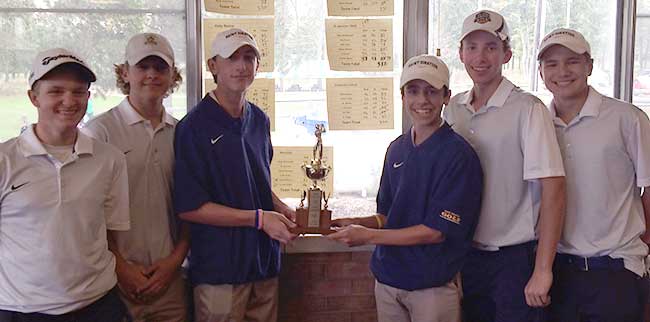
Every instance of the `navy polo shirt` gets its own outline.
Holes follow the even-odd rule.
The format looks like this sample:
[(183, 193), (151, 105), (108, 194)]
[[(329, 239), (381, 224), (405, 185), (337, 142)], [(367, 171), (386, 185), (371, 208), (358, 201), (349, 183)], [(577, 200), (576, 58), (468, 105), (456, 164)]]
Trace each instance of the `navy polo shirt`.
[(387, 151), (377, 199), (377, 212), (388, 216), (384, 229), (399, 229), (422, 224), (443, 233), (446, 239), (441, 243), (411, 246), (394, 246), (378, 245), (373, 254), (370, 266), (378, 282), (397, 288), (411, 291), (445, 285), (458, 273), (470, 248), (480, 209), (483, 184), (483, 174), (478, 157), (469, 144), (445, 123), (427, 139), (418, 146), (413, 145), (410, 133), (402, 135), (392, 142)]
[[(241, 118), (233, 118), (207, 94), (177, 125), (175, 137), (174, 205), (177, 214), (198, 209), (207, 201), (238, 209), (256, 209), (273, 210), (270, 174), (270, 164), (273, 153), (270, 137), (270, 121), (261, 109), (247, 101)], [(190, 278), (193, 284), (241, 284), (277, 276), (280, 268), (280, 244), (262, 231), (252, 227), (222, 227), (195, 223), (191, 223)]]

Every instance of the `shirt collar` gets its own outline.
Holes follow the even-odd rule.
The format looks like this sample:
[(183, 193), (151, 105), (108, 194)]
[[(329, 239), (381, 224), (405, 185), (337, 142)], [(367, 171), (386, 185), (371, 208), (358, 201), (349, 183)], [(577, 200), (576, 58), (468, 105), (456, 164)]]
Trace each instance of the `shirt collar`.
[[(37, 137), (34, 129), (36, 125), (31, 125), (19, 136), (20, 148), (24, 156), (27, 157), (39, 155), (47, 155), (48, 153), (41, 141)], [(83, 134), (81, 131), (77, 130), (77, 139), (74, 146), (74, 153), (78, 155), (85, 154), (93, 154), (93, 143), (91, 138)]]
[[(131, 125), (146, 121), (146, 119), (136, 111), (134, 107), (129, 103), (128, 97), (125, 97), (119, 105), (118, 108), (121, 114), (123, 115), (125, 120), (128, 125)], [(166, 125), (171, 126), (175, 125), (176, 121), (163, 107), (163, 115), (162, 120)]]
[[(499, 85), (486, 104), (486, 107), (502, 107), (505, 103), (510, 94), (515, 87), (516, 86), (505, 77), (503, 77)], [(471, 102), (473, 95), (474, 90), (472, 89), (466, 92), (460, 99), (460, 103), (465, 105), (471, 108)]]
[[(603, 96), (593, 88), (589, 85), (589, 90), (587, 98), (578, 115), (575, 120), (579, 120), (585, 117), (591, 116), (592, 117), (596, 117), (599, 115), (601, 106), (602, 104)], [(557, 115), (557, 113), (554, 102), (552, 100), (549, 107), (555, 123), (562, 122)]]

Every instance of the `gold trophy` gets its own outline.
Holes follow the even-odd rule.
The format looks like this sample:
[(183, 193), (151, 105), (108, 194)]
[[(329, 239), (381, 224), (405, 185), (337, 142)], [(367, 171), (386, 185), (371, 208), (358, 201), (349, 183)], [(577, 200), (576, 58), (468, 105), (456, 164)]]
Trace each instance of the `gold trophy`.
[[(323, 159), (323, 148), (321, 136), (325, 129), (323, 124), (316, 124), (314, 133), (317, 139), (316, 144), (313, 149), (313, 156), (310, 162), (302, 165), (306, 177), (312, 180), (312, 184), (307, 191), (303, 191), (299, 207), (296, 210), (296, 222), (297, 226), (292, 232), (299, 233), (328, 234), (334, 231), (330, 230), (331, 218), (331, 211), (327, 209), (329, 197), (318, 185), (318, 181), (324, 180), (331, 170), (330, 166), (326, 165)], [(307, 207), (305, 207), (305, 198), (307, 198)]]

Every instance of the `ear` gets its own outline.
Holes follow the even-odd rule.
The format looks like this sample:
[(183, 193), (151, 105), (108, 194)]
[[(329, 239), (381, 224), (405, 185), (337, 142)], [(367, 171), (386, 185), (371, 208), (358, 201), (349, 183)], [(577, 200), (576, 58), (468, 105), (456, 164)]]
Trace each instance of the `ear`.
[(447, 95), (444, 97), (443, 101), (443, 105), (447, 106), (450, 100), (451, 94), (451, 90), (449, 89), (447, 89)]
[(539, 75), (542, 80), (543, 81), (544, 81), (544, 77), (542, 64), (540, 61), (538, 68)]
[(41, 107), (40, 106), (40, 104), (38, 100), (38, 96), (36, 91), (30, 89), (30, 90), (27, 91), (27, 94), (32, 104), (37, 108)]
[(588, 61), (589, 66), (588, 67), (588, 76), (591, 76), (592, 74), (593, 68), (593, 64), (594, 60), (591, 58), (589, 58)]
[(512, 57), (512, 51), (513, 50), (510, 49), (506, 50), (503, 62), (501, 63), (504, 64), (505, 64), (509, 62)]
[(215, 55), (215, 57), (208, 59), (207, 64), (208, 62), (208, 68), (211, 74), (212, 74), (215, 78), (218, 72), (217, 62), (217, 58)]
[(459, 51), (459, 57), (461, 62), (464, 63), (463, 51), (462, 50), (462, 44), (459, 48), (458, 53)]

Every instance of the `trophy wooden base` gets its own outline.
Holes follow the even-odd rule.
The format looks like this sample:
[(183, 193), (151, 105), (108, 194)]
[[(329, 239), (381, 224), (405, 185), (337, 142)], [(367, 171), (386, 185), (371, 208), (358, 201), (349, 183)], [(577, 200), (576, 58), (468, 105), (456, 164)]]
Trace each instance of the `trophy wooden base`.
[(291, 232), (297, 234), (321, 234), (325, 235), (335, 232), (330, 228), (331, 222), (331, 211), (326, 209), (320, 209), (319, 226), (309, 226), (309, 213), (308, 208), (297, 208), (296, 211), (296, 221), (297, 227), (290, 229)]

